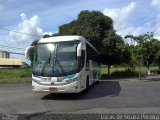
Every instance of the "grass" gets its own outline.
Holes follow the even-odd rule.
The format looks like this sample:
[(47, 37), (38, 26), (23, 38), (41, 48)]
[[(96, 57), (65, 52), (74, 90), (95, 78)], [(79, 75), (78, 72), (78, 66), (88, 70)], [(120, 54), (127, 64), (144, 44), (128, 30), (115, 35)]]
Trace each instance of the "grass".
[[(110, 77), (108, 74), (108, 69), (106, 67), (102, 67), (104, 68), (101, 68), (101, 73), (102, 75), (101, 79), (107, 79), (118, 78), (116, 79), (121, 78), (126, 78), (135, 77), (139, 77), (139, 73), (141, 72), (141, 76), (146, 76), (147, 74), (147, 68), (143, 67), (142, 66), (141, 70), (137, 67), (136, 69), (131, 71), (132, 70), (127, 70), (126, 68), (122, 67), (112, 67), (110, 70)], [(158, 67), (152, 67), (150, 68), (151, 72), (154, 71), (152, 72), (157, 73), (158, 69)]]
[(31, 77), (31, 69), (27, 68), (29, 69), (0, 69), (0, 79), (9, 78), (22, 78)]
[(0, 69), (0, 84), (4, 84), (15, 83), (26, 83), (31, 82), (31, 69), (27, 68), (28, 69)]
[(31, 83), (32, 80), (31, 77), (29, 78), (8, 78), (0, 79), (0, 84), (12, 84), (25, 83)]

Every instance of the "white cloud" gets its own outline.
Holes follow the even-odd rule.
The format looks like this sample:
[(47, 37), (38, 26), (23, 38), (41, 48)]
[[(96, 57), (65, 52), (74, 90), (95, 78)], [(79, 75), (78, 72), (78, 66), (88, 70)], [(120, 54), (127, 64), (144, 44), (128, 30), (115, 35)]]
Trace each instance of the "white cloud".
[(156, 24), (155, 28), (156, 28), (154, 32), (155, 34), (155, 38), (159, 39), (160, 41), (160, 15), (157, 15)]
[[(137, 26), (134, 24), (137, 22), (136, 20), (131, 23), (130, 24), (129, 19), (135, 18), (137, 16), (133, 15), (132, 17), (132, 13), (135, 12), (139, 13), (139, 9), (136, 9), (136, 3), (132, 2), (127, 6), (122, 7), (122, 8), (104, 9), (103, 13), (108, 16), (109, 16), (113, 19), (114, 23), (114, 27), (117, 32), (117, 34), (121, 35), (123, 37), (127, 35), (138, 35), (143, 34), (149, 32), (153, 32), (155, 34), (155, 38), (159, 39), (160, 41), (160, 14), (157, 14), (160, 12), (158, 12), (154, 15), (151, 15), (153, 19), (148, 19), (150, 20), (142, 23), (141, 23)], [(152, 0), (150, 5), (156, 5), (156, 6), (160, 5), (160, 0)], [(133, 41), (129, 41), (127, 38), (126, 42), (130, 43)], [(148, 14), (147, 11), (146, 14)], [(159, 11), (158, 9), (156, 10)], [(143, 12), (142, 14), (144, 14)], [(142, 16), (143, 18), (143, 15)]]
[(152, 0), (150, 4), (153, 6), (154, 9), (155, 7), (158, 9), (155, 9), (157, 12), (155, 22), (154, 29), (153, 33), (154, 31), (155, 37), (156, 38), (160, 40), (160, 13), (159, 15), (160, 10), (159, 5), (160, 7), (160, 0)]
[(4, 6), (0, 4), (0, 12), (4, 11)]
[(25, 13), (21, 13), (20, 15), (22, 20), (25, 20), (26, 18), (26, 14)]
[[(9, 37), (12, 42), (17, 43), (25, 43), (32, 44), (30, 43), (34, 40), (40, 39), (43, 34), (43, 30), (40, 27), (40, 21), (39, 17), (35, 15), (36, 16), (34, 16), (29, 19), (27, 19), (25, 14), (23, 13), (19, 16), (21, 16), (22, 22), (17, 25), (14, 29), (14, 31), (22, 32), (20, 33), (12, 32), (9, 32)], [(25, 34), (21, 34), (21, 33), (27, 33)]]
[(50, 36), (54, 34), (53, 32), (44, 32), (43, 35), (50, 35)]
[[(136, 27), (133, 26), (128, 23), (128, 21), (130, 18), (132, 14), (135, 10), (136, 6), (136, 3), (132, 2), (130, 4), (121, 8), (106, 9), (105, 8), (103, 12), (104, 14), (105, 15), (106, 15), (112, 18), (114, 22), (113, 24), (116, 31), (118, 32), (115, 32), (123, 37), (129, 34), (136, 35), (140, 33), (143, 28), (141, 26), (136, 28)], [(124, 41), (130, 44), (136, 44), (134, 43), (133, 42), (133, 41), (129, 39), (127, 39)]]
[[(121, 8), (106, 9), (102, 12), (106, 15), (109, 16), (113, 19), (114, 23), (114, 27), (117, 32), (117, 34), (121, 35), (123, 37), (127, 35), (138, 35), (143, 34), (149, 32), (154, 32), (155, 34), (155, 38), (159, 39), (160, 41), (160, 14), (158, 14), (158, 12), (154, 15), (151, 15), (153, 19), (148, 19), (150, 20), (142, 23), (141, 23), (137, 26), (134, 24), (138, 22), (136, 20), (131, 23), (130, 24), (129, 19), (135, 18), (137, 16), (133, 15), (132, 17), (132, 13), (135, 12), (139, 13), (139, 9), (136, 9), (136, 3), (132, 2), (127, 6), (125, 6)], [(150, 5), (160, 5), (160, 0), (152, 0)], [(147, 11), (146, 14), (148, 14)], [(143, 16), (144, 15), (140, 16), (143, 17)], [(159, 11), (158, 9), (156, 10)], [(131, 41), (126, 41), (129, 42)], [(142, 14), (144, 14), (143, 12)]]
[(151, 5), (158, 6), (160, 5), (160, 0), (152, 0), (151, 3)]
[(135, 9), (136, 7), (136, 3), (132, 2), (129, 4), (130, 5), (121, 8), (117, 8), (109, 9), (107, 8), (102, 11), (104, 14), (105, 15), (109, 16), (113, 19), (114, 23), (114, 28), (118, 31), (125, 28), (127, 26), (126, 23), (132, 13)]

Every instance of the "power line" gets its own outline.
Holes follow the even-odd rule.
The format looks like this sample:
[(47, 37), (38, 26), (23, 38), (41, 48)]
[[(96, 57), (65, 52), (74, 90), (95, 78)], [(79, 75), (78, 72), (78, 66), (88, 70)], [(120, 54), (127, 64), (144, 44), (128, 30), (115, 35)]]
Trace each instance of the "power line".
[[(5, 51), (12, 54), (24, 55), (24, 53), (19, 52), (15, 52), (16, 49), (16, 51), (19, 50), (26, 50), (24, 48), (14, 47), (10, 46), (0, 45), (0, 51), (3, 51), (1, 52)], [(14, 50), (15, 51), (10, 51), (10, 49)]]
[[(21, 32), (17, 31), (4, 28), (0, 27), (0, 30), (9, 31), (9, 32), (13, 32), (17, 33), (22, 34), (33, 36), (39, 37), (43, 37), (44, 36), (40, 36), (32, 34)], [(24, 48), (12, 47), (10, 46), (0, 45), (0, 48), (5, 47), (5, 49), (16, 49), (19, 50), (17, 49), (26, 50)]]
[(39, 37), (43, 37), (44, 36), (40, 36), (32, 34), (21, 32), (13, 30), (2, 28), (0, 27), (1, 30), (12, 32), (23, 34), (33, 36)]
[(24, 55), (26, 55), (24, 53), (16, 52), (8, 51), (4, 50), (0, 50), (1, 52), (5, 52), (13, 54)]
[(8, 46), (0, 45), (0, 47), (2, 47), (14, 49), (18, 49), (25, 50), (24, 48), (14, 47)]
[(12, 52), (9, 51), (9, 53), (13, 54), (24, 55), (26, 55), (24, 53)]

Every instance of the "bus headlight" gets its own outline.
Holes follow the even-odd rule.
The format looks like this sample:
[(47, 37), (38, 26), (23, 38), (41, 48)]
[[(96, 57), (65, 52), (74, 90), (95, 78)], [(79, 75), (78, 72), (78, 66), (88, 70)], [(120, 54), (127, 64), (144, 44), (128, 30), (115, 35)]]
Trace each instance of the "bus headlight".
[(36, 79), (32, 78), (32, 81), (36, 83), (38, 83), (40, 82)]
[(79, 77), (74, 77), (76, 78), (67, 79), (66, 81), (67, 83), (71, 83), (79, 80)]

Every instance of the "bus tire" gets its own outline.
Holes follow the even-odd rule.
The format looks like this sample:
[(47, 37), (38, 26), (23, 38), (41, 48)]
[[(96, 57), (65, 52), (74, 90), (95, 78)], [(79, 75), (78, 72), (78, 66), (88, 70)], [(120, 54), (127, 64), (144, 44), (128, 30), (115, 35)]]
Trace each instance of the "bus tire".
[(98, 79), (95, 83), (95, 84), (99, 84), (99, 80)]

